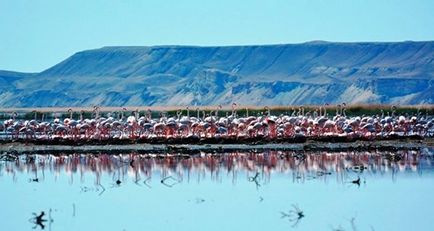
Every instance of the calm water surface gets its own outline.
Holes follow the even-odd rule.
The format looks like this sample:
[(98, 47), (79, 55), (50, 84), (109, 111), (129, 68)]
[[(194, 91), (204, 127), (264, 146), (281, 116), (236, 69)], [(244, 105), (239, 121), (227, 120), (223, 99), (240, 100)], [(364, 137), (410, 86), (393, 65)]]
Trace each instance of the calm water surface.
[[(434, 230), (430, 217), (434, 212), (434, 170), (432, 152), (426, 149), (422, 151), (374, 152), (305, 153), (285, 152), (204, 154), (189, 157), (129, 154), (117, 155), (93, 155), (84, 153), (72, 155), (22, 155), (16, 160), (0, 161), (0, 186), (2, 202), (0, 208), (1, 230), (197, 230), (397, 230)], [(43, 211), (43, 220), (38, 225), (35, 217)]]

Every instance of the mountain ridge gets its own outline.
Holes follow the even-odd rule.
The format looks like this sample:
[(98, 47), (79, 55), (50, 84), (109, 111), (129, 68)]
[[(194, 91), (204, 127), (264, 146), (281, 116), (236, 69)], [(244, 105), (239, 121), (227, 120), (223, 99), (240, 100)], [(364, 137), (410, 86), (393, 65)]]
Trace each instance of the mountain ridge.
[(110, 46), (78, 52), (59, 63), (39, 73), (21, 74), (17, 72), (0, 71), (0, 107), (71, 106), (89, 106), (93, 105), (114, 106), (164, 105), (210, 105), (238, 103), (249, 105), (282, 105), (295, 104), (356, 103), (434, 104), (434, 41), (380, 42), (346, 42), (342, 43), (319, 41), (294, 44), (235, 46)]

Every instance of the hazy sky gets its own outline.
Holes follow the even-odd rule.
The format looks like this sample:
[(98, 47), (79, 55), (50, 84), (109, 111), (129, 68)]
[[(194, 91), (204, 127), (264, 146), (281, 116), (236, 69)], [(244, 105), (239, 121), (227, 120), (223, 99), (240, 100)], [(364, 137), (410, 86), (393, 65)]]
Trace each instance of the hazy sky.
[(282, 0), (278, 1), (268, 0), (218, 0), (214, 1), (196, 0), (157, 0), (153, 1), (125, 0), (121, 1), (95, 0), (72, 0), (68, 1), (54, 0), (0, 0), (0, 69), (33, 72), (39, 72), (57, 63), (78, 51), (106, 46), (121, 45), (163, 45), (167, 44), (212, 45), (229, 45), (297, 43), (314, 40), (343, 41), (392, 41), (415, 40), (434, 40), (434, 0), (426, 0)]

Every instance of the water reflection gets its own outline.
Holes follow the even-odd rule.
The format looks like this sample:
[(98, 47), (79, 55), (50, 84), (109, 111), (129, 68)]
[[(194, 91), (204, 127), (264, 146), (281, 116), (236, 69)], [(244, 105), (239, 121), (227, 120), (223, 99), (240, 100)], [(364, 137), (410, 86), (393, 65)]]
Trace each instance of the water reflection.
[(424, 149), (420, 151), (374, 152), (295, 152), (271, 151), (260, 153), (235, 152), (222, 154), (202, 153), (198, 155), (140, 154), (131, 153), (118, 155), (77, 153), (72, 155), (16, 155), (0, 156), (0, 185), (2, 189), (3, 205), (0, 209), (0, 217), (9, 217), (3, 222), (2, 230), (144, 230), (283, 230), (429, 230), (431, 223), (423, 214), (433, 214), (434, 210), (431, 200), (434, 189), (434, 170), (432, 153)]
[(17, 158), (1, 162), (0, 176), (9, 175), (16, 179), (16, 176), (23, 173), (32, 174), (29, 182), (37, 183), (44, 180), (47, 171), (56, 178), (63, 173), (68, 174), (70, 178), (69, 183), (73, 184), (78, 175), (80, 181), (83, 182), (85, 173), (95, 175), (95, 185), (101, 186), (101, 178), (103, 174), (111, 175), (113, 183), (110, 187), (118, 187), (130, 178), (136, 184), (152, 187), (149, 183), (152, 177), (158, 176), (160, 183), (167, 187), (172, 187), (180, 182), (200, 181), (208, 177), (213, 181), (221, 181), (229, 176), (235, 184), (240, 172), (247, 174), (248, 181), (253, 183), (258, 188), (270, 181), (272, 173), (279, 173), (291, 176), (293, 182), (301, 183), (311, 180), (325, 180), (332, 178), (341, 183), (351, 183), (360, 186), (361, 181), (360, 177), (361, 173), (382, 175), (389, 173), (396, 181), (396, 173), (408, 171), (421, 173), (425, 169), (432, 168), (432, 156), (418, 151), (379, 152), (317, 152), (313, 153), (274, 151), (260, 153), (244, 153), (238, 152), (222, 154), (203, 153), (199, 155), (189, 155), (133, 154), (127, 154), (111, 155), (107, 154), (29, 155), (22, 155)]

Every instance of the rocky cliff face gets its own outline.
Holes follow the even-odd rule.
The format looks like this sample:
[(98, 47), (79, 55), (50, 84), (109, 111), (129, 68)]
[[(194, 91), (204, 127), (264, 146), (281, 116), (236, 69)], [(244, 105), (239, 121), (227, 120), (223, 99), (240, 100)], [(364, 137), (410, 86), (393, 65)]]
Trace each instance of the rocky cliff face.
[(390, 103), (409, 104), (434, 103), (434, 42), (366, 43), (345, 43), (312, 42), (301, 44), (253, 46), (208, 47), (172, 46), (138, 47), (106, 47), (99, 49), (79, 52), (60, 63), (40, 73), (28, 74), (0, 71), (0, 107), (57, 106), (80, 106), (103, 105), (109, 106), (164, 105), (212, 105), (237, 103), (247, 105), (279, 105), (298, 104), (349, 103)]

